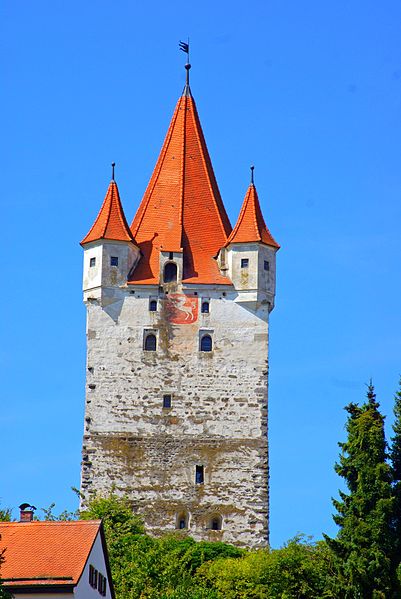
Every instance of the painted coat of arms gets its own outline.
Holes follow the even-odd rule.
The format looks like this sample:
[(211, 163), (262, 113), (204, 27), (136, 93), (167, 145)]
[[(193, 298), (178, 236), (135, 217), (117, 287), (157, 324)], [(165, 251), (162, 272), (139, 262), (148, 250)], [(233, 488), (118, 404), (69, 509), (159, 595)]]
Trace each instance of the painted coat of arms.
[(197, 321), (198, 317), (198, 297), (181, 294), (171, 294), (166, 298), (166, 302), (165, 306), (169, 322), (173, 324), (191, 324)]

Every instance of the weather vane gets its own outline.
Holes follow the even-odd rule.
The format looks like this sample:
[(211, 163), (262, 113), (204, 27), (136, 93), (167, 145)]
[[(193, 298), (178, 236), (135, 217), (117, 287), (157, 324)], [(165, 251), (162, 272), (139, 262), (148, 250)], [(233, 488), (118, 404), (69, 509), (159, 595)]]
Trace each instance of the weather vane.
[(189, 61), (189, 37), (187, 41), (188, 42), (179, 41), (179, 46), (180, 50), (187, 54), (187, 63), (185, 64), (186, 74), (186, 84), (189, 85), (189, 71), (191, 67), (191, 65)]
[(113, 162), (111, 163), (112, 169), (112, 181), (114, 181), (115, 177), (115, 162)]
[(255, 168), (253, 164), (250, 168), (251, 172), (251, 185), (254, 185), (254, 170)]

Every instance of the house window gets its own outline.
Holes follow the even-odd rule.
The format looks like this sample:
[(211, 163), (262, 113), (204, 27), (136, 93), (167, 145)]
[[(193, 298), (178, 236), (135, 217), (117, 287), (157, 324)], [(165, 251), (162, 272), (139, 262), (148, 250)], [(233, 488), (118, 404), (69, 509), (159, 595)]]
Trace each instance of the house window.
[(241, 268), (248, 268), (249, 266), (249, 260), (248, 258), (244, 258), (242, 259), (241, 260)]
[(195, 478), (195, 483), (198, 484), (203, 484), (204, 482), (204, 466), (202, 465), (196, 465)]
[(200, 344), (200, 351), (205, 352), (211, 352), (212, 350), (212, 337), (208, 334), (206, 334), (202, 336)]
[(157, 345), (156, 335), (152, 333), (148, 333), (145, 337), (144, 346), (144, 350), (147, 351), (156, 351), (156, 343)]
[(110, 266), (118, 267), (119, 261), (119, 260), (117, 256), (111, 256), (110, 259)]
[(157, 310), (157, 300), (152, 299), (152, 300), (149, 301), (149, 311), (154, 312), (158, 311)]
[(174, 282), (177, 281), (177, 265), (173, 262), (169, 262), (165, 265), (164, 270), (164, 275), (163, 277), (164, 283)]
[(215, 516), (211, 519), (210, 523), (210, 527), (208, 527), (212, 530), (221, 530), (222, 526), (222, 520), (220, 516)]
[(269, 271), (270, 269), (270, 265), (268, 261), (266, 260), (264, 260), (264, 269), (265, 271)]
[(90, 267), (92, 267), (90, 268), (95, 267), (96, 263), (96, 257), (92, 257), (91, 259), (90, 257)]
[(208, 314), (210, 310), (209, 307), (209, 301), (202, 301), (201, 308), (201, 313), (206, 314)]
[(172, 400), (171, 394), (166, 394), (164, 395), (163, 396), (163, 408), (171, 408), (171, 398)]

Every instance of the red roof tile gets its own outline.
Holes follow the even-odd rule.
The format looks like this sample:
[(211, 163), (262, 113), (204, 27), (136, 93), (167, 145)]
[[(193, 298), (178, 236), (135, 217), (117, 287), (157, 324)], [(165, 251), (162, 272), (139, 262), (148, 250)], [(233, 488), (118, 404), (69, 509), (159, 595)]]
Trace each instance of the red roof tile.
[(205, 284), (231, 284), (230, 280), (221, 275), (215, 257), (220, 248), (224, 246), (231, 230), (231, 226), (220, 195), (200, 123), (195, 102), (187, 90), (178, 101), (160, 154), (155, 168), (141, 203), (132, 223), (131, 230), (142, 253), (142, 257), (129, 282), (133, 284), (159, 284), (159, 251), (183, 252), (183, 281), (188, 283)]
[(261, 210), (257, 192), (255, 187), (252, 183), (248, 189), (236, 224), (229, 237), (225, 245), (233, 243), (260, 242), (278, 248), (280, 247), (272, 236), (265, 223)]
[(121, 203), (116, 182), (112, 180), (109, 185), (104, 201), (97, 217), (92, 227), (86, 237), (81, 241), (81, 245), (102, 239), (125, 241), (130, 241), (135, 242), (125, 217)]
[(76, 585), (81, 575), (93, 544), (100, 528), (101, 520), (91, 521), (44, 522), (0, 522), (1, 548), (7, 548), (4, 555), (5, 561), (1, 567), (1, 579), (24, 579), (20, 580), (7, 581), (7, 585), (17, 586), (52, 585)]

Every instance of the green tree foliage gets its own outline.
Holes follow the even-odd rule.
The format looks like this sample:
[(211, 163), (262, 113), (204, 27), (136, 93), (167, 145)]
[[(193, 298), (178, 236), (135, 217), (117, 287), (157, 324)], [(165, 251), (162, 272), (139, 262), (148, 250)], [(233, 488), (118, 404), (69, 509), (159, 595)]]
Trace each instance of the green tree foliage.
[(366, 402), (360, 407), (351, 403), (346, 409), (349, 415), (346, 427), (348, 436), (346, 442), (339, 444), (341, 451), (339, 463), (335, 464), (335, 470), (345, 480), (349, 493), (340, 492), (340, 500), (332, 500), (337, 512), (333, 519), (340, 529), (336, 539), (325, 537), (335, 557), (336, 575), (333, 579), (335, 596), (339, 599), (388, 599), (400, 597), (396, 574), (391, 557), (393, 549), (393, 537), (391, 529), (394, 500), (392, 495), (391, 472), (387, 459), (384, 425), (384, 418), (380, 412), (372, 384), (369, 384)]
[(401, 377), (399, 383), (399, 388), (394, 397), (394, 417), (393, 431), (394, 435), (391, 439), (391, 444), (390, 453), (393, 483), (394, 506), (393, 513), (393, 525), (394, 543), (393, 562), (395, 567), (399, 566), (401, 562)]

